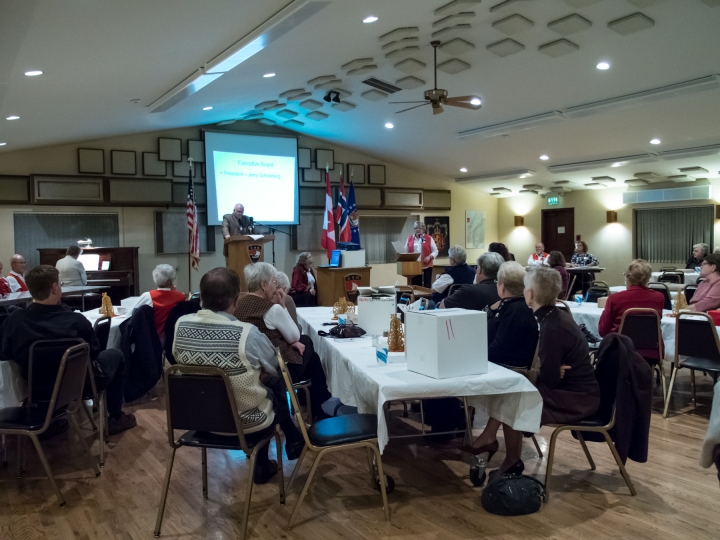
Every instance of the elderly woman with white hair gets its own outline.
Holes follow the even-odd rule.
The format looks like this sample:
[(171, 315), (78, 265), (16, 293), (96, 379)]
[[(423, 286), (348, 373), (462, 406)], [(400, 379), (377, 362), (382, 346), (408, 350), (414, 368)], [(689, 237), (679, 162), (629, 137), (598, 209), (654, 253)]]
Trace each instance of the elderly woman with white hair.
[(292, 278), (289, 293), (298, 307), (312, 307), (317, 306), (316, 275), (314, 271), (312, 254), (309, 252), (303, 252), (298, 255), (296, 263), (292, 271)]
[(160, 338), (164, 345), (164, 329), (165, 323), (170, 312), (175, 305), (185, 300), (185, 294), (176, 290), (175, 282), (177, 278), (177, 273), (174, 267), (168, 264), (158, 264), (151, 273), (157, 289), (146, 292), (141, 295), (132, 311), (143, 305), (150, 305), (154, 310), (155, 325), (157, 333)]
[(278, 271), (268, 263), (260, 262), (245, 266), (244, 273), (248, 293), (237, 300), (234, 316), (240, 321), (252, 324), (268, 337), (273, 345), (279, 349), (293, 380), (311, 380), (310, 392), (315, 420), (325, 418), (321, 405), (331, 397), (327, 387), (326, 379), (320, 360), (313, 347), (312, 342), (308, 336), (302, 336), (297, 324), (293, 320), (286, 308), (286, 292), (278, 286)]
[[(558, 272), (550, 268), (538, 267), (526, 273), (524, 280), (524, 297), (527, 304), (532, 309), (539, 324), (539, 343), (538, 352), (540, 367), (537, 379), (537, 388), (543, 399), (542, 424), (564, 424), (576, 422), (591, 416), (597, 411), (600, 403), (600, 391), (590, 359), (587, 341), (569, 313), (556, 307), (556, 300), (561, 288), (561, 279)], [(502, 424), (505, 437), (506, 457), (498, 470), (505, 473), (520, 474), (525, 469), (521, 459), (522, 433), (491, 417), (483, 433), (469, 446), (464, 447), (465, 451), (476, 455), (484, 453), (489, 453), (488, 461), (498, 449), (497, 432)]]
[(414, 285), (430, 287), (431, 276), (434, 259), (438, 256), (438, 249), (434, 240), (430, 235), (426, 234), (426, 225), (421, 221), (414, 222), (414, 234), (409, 236), (406, 243), (406, 249), (407, 253), (419, 253), (419, 259), (422, 264), (422, 274), (412, 278), (411, 283)]
[(433, 293), (432, 300), (437, 304), (447, 297), (450, 289), (453, 284), (469, 285), (474, 283), (475, 273), (466, 263), (467, 255), (465, 249), (458, 245), (454, 245), (448, 250), (450, 266), (446, 267), (444, 273), (438, 276), (432, 286)]

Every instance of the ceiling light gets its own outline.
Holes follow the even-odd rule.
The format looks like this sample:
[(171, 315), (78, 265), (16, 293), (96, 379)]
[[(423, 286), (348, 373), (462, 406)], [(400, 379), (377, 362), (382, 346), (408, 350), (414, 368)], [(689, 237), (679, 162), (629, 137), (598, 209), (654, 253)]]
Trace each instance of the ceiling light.
[(464, 168), (464, 167), (460, 169), (460, 172), (465, 173), (467, 172), (467, 168)]
[(0, 142), (0, 146), (4, 146), (8, 143), (3, 142)]
[(204, 107), (203, 110), (206, 111), (211, 110), (214, 108), (211, 106), (206, 106), (208, 107)]
[(601, 62), (597, 64), (596, 68), (599, 70), (605, 70), (609, 69), (610, 66), (609, 63), (605, 62)]
[(549, 156), (546, 155), (542, 155), (541, 154), (540, 159), (544, 161), (549, 160)]
[(378, 20), (378, 17), (374, 16), (369, 16), (364, 19), (363, 18), (363, 23), (367, 24), (372, 23)]
[(43, 74), (43, 71), (39, 70), (32, 70), (24, 73), (26, 76), (31, 77), (38, 76)]
[(481, 100), (478, 98), (473, 98), (470, 102), (471, 105), (477, 106), (481, 105)]
[(270, 78), (275, 76), (277, 74), (273, 73), (267, 73), (262, 76), (265, 78)]
[(16, 120), (20, 118), (19, 116), (13, 115), (8, 117), (7, 116), (6, 120)]
[(394, 125), (392, 123), (388, 122), (389, 123), (385, 123), (385, 127), (389, 129), (395, 128), (394, 127)]
[(661, 144), (661, 140), (656, 138), (655, 138), (650, 141), (650, 144), (656, 145)]

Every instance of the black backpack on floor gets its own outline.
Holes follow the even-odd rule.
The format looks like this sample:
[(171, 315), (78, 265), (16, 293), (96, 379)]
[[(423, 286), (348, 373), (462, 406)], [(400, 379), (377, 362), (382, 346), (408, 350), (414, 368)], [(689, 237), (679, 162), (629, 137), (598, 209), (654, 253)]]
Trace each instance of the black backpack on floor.
[(524, 515), (534, 513), (540, 509), (545, 494), (544, 485), (532, 477), (524, 475), (517, 475), (495, 474), (490, 479), (488, 484), (484, 489), (481, 496), (481, 502), (483, 507), (487, 512), (498, 515), (509, 516)]

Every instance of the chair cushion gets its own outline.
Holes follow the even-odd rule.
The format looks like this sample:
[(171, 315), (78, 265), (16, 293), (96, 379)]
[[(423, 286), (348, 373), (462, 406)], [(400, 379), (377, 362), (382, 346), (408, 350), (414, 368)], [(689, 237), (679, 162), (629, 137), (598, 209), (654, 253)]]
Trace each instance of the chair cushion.
[[(179, 444), (195, 447), (202, 447), (233, 450), (242, 450), (238, 435), (225, 435), (211, 432), (191, 430), (184, 433), (178, 440)], [(248, 448), (252, 448), (267, 437), (267, 434), (263, 431), (264, 436), (260, 437), (255, 435), (255, 433), (245, 435), (246, 441)]]
[(373, 414), (355, 414), (330, 418), (321, 420), (314, 423), (309, 427), (308, 432), (309, 438), (313, 445), (320, 446), (329, 446), (345, 444), (377, 438), (377, 416)]
[(720, 372), (720, 363), (716, 360), (702, 358), (696, 357), (687, 357), (679, 363), (680, 367), (706, 371)]
[[(47, 414), (47, 405), (41, 406), (31, 407), (12, 407), (0, 409), (0, 429), (21, 429), (31, 431), (36, 431), (42, 428)], [(53, 420), (66, 414), (65, 410), (56, 412), (54, 416)]]

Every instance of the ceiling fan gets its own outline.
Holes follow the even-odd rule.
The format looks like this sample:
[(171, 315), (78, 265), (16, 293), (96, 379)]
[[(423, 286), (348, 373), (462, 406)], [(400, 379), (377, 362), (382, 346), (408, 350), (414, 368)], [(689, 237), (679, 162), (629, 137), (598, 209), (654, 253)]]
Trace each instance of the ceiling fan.
[(437, 47), (442, 43), (439, 41), (433, 41), (430, 43), (434, 50), (434, 88), (424, 92), (425, 101), (391, 102), (389, 103), (420, 104), (397, 112), (396, 114), (402, 113), (413, 109), (427, 105), (432, 105), (433, 115), (439, 114), (443, 112), (443, 105), (477, 110), (481, 108), (481, 99), (476, 96), (470, 96), (448, 97), (448, 91), (446, 90), (437, 88)]

